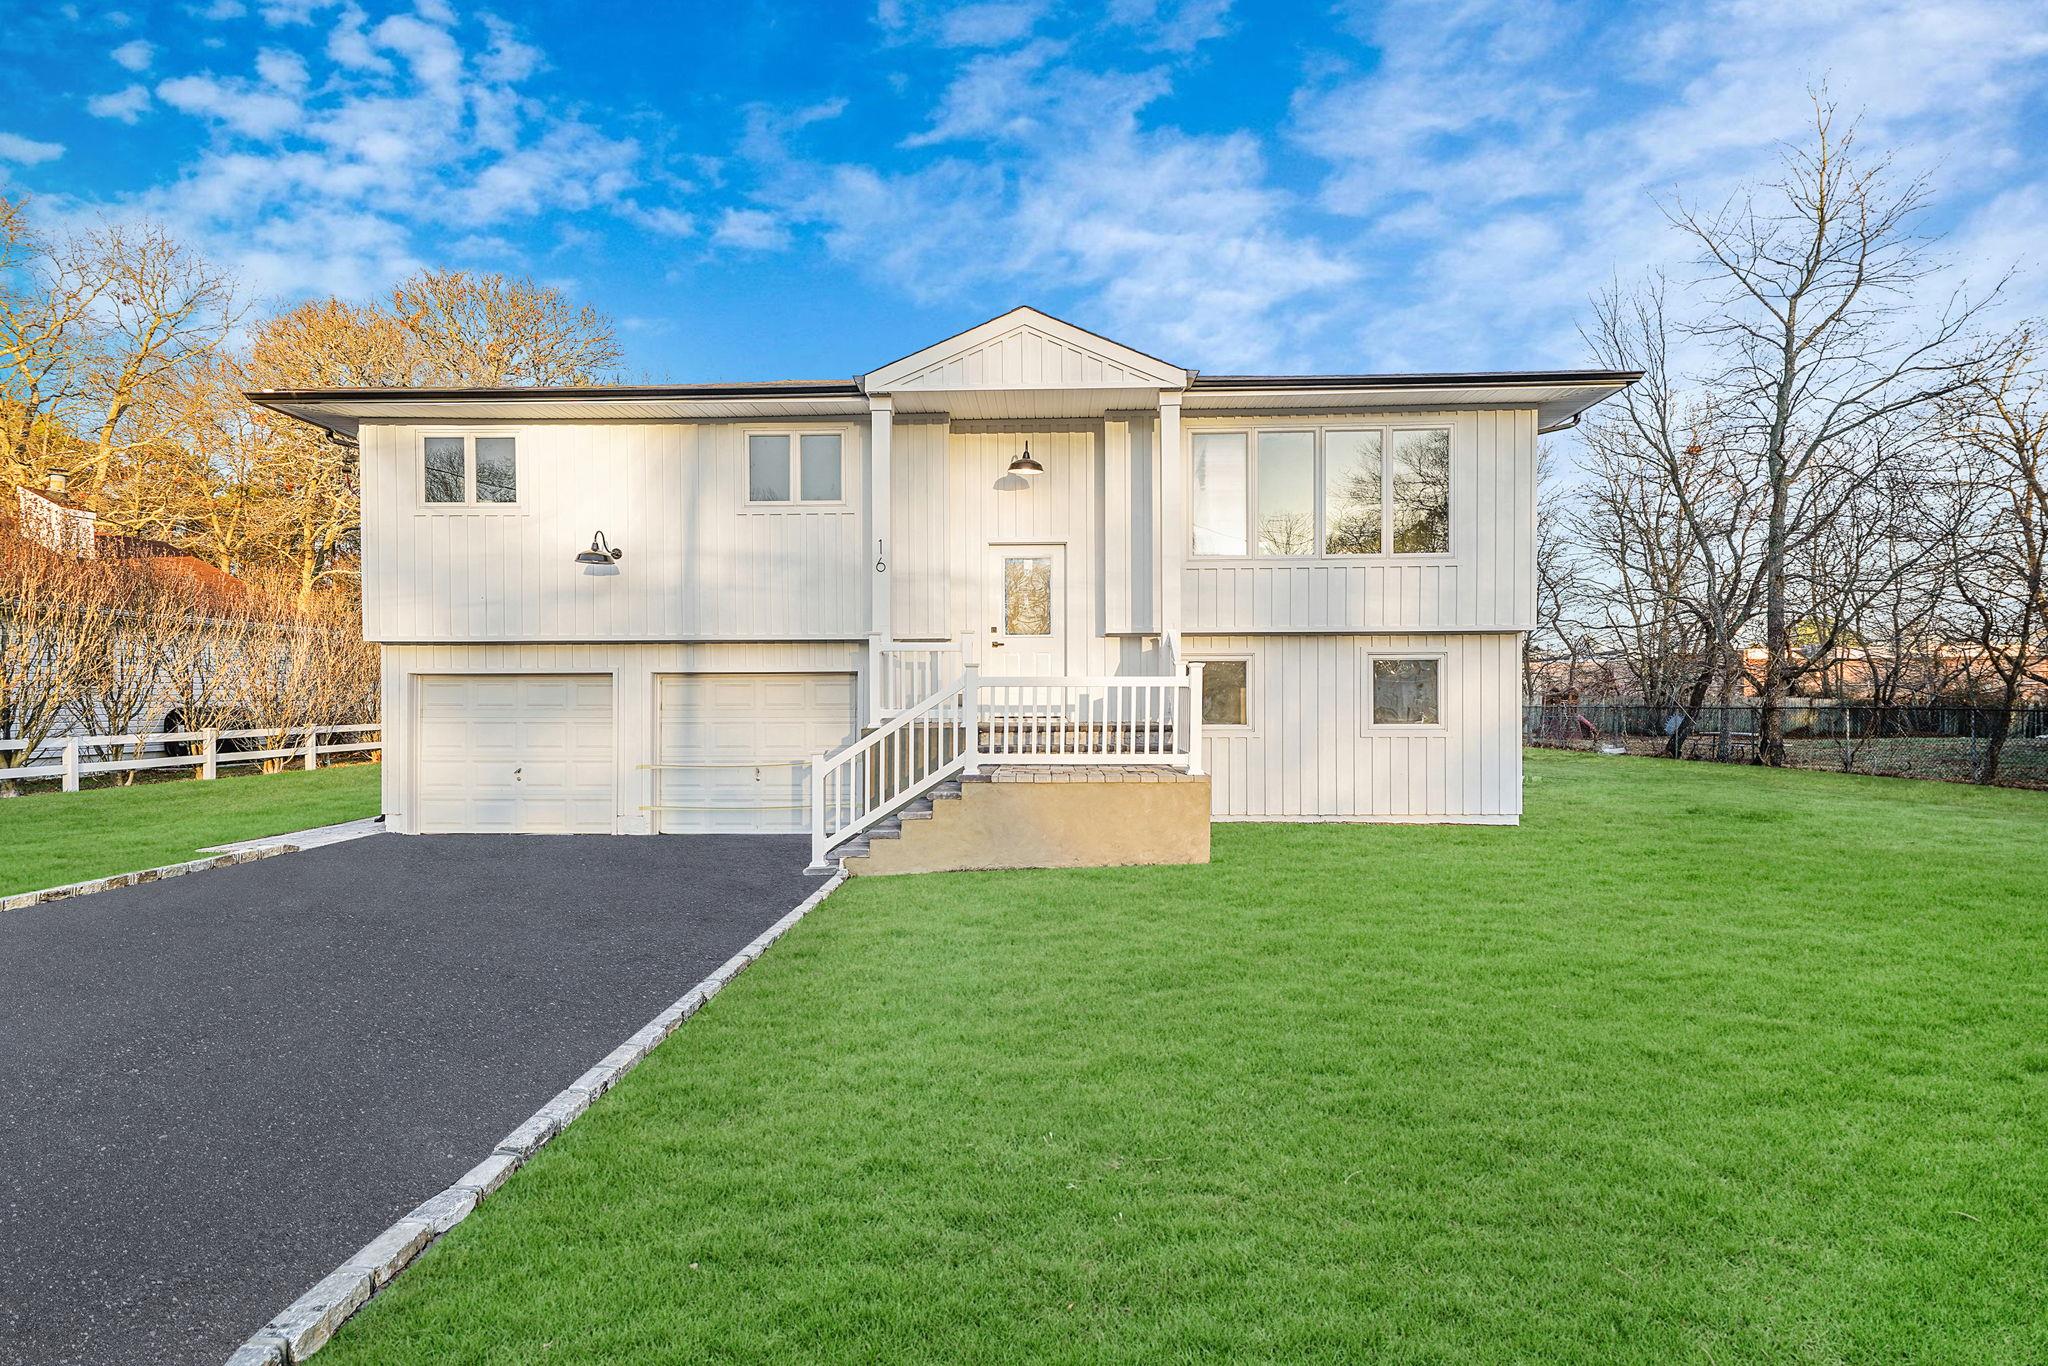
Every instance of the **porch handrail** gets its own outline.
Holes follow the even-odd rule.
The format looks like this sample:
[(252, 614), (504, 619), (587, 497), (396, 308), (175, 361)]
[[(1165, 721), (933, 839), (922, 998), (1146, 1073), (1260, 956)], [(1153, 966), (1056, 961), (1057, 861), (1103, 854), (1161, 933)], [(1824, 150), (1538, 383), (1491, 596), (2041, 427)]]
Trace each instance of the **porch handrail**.
[(815, 755), (811, 765), (812, 868), (823, 869), (830, 849), (851, 840), (933, 786), (964, 769), (970, 729), (965, 718), (976, 672), (970, 665), (950, 686), (938, 690), (837, 752)]
[(836, 753), (817, 755), (812, 762), (812, 868), (822, 871), (832, 850), (871, 828), (937, 784), (955, 775), (975, 775), (984, 763), (1155, 765), (1202, 774), (1202, 664), (1193, 662), (1172, 675), (1070, 676), (981, 676), (976, 666), (966, 666), (957, 681), (916, 703)]
[(888, 640), (874, 637), (871, 652), (869, 716), (878, 721), (914, 705), (958, 678), (965, 661), (964, 647), (959, 642)]

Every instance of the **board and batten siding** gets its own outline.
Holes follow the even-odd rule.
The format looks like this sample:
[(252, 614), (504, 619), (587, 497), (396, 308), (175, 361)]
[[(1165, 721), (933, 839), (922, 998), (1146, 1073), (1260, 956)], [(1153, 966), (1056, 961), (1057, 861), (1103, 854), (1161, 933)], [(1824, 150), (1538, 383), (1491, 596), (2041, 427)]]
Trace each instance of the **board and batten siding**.
[[(1514, 822), (1521, 811), (1520, 636), (1506, 633), (1451, 633), (1420, 635), (1249, 635), (1188, 637), (1188, 657), (1250, 655), (1249, 731), (1213, 730), (1204, 737), (1215, 813), (1219, 818)], [(1363, 659), (1371, 652), (1444, 655), (1444, 729), (1438, 732), (1378, 730), (1366, 723), (1370, 704)]]
[[(366, 637), (373, 641), (609, 641), (695, 639), (846, 639), (864, 636), (868, 620), (865, 485), (868, 424), (807, 419), (800, 422), (364, 425), (361, 434), (364, 524), (363, 600)], [(835, 431), (842, 435), (842, 504), (756, 508), (747, 506), (746, 434), (758, 430)], [(421, 495), (421, 437), (435, 432), (516, 436), (518, 504), (505, 507), (430, 507)], [(599, 530), (625, 553), (618, 576), (585, 576), (573, 558)]]
[(1534, 577), (1536, 418), (1534, 411), (1470, 411), (1457, 413), (1331, 414), (1236, 417), (1189, 416), (1185, 422), (1188, 442), (1200, 431), (1447, 425), (1452, 431), (1451, 553), (1443, 556), (1346, 556), (1306, 561), (1188, 558), (1183, 581), (1183, 632), (1449, 630), (1529, 630), (1534, 625)]
[(386, 759), (382, 773), (383, 808), (390, 831), (411, 832), (417, 709), (417, 680), (424, 676), (492, 674), (599, 675), (612, 679), (617, 777), (615, 788), (615, 832), (648, 833), (652, 827), (647, 806), (654, 802), (654, 772), (645, 766), (653, 761), (660, 677), (669, 674), (845, 673), (856, 676), (865, 666), (865, 644), (834, 642), (678, 642), (659, 644), (609, 643), (507, 643), (386, 645), (381, 654), (382, 717)]

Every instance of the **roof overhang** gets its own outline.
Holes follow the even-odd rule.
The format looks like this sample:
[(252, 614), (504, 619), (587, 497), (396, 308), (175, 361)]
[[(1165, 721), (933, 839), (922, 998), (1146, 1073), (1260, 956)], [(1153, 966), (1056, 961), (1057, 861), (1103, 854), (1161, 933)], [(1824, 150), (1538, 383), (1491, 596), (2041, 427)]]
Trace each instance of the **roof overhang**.
[(1535, 409), (1539, 431), (1554, 431), (1572, 425), (1584, 411), (1639, 379), (1641, 371), (1587, 371), (1487, 372), (1441, 374), (1320, 376), (1201, 375), (1194, 378), (1182, 401), (1187, 414), (1248, 415), (1333, 412), (1438, 411), (1457, 409)]
[(657, 421), (864, 416), (870, 408), (857, 383), (847, 380), (663, 386), (598, 386), (501, 388), (258, 390), (246, 394), (257, 405), (352, 438), (365, 421), (396, 423), (416, 422)]

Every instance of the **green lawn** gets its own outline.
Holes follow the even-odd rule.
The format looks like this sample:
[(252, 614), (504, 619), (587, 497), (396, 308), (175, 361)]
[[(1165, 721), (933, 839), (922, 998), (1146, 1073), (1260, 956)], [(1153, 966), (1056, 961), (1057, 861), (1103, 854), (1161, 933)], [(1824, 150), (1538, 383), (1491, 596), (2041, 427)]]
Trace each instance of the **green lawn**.
[(309, 772), (289, 771), (266, 775), (244, 771), (209, 782), (190, 780), (101, 788), (75, 793), (43, 793), (0, 800), (0, 896), (192, 859), (206, 846), (277, 834), (375, 815), (381, 809), (379, 764), (348, 764)]
[(2048, 1344), (2048, 797), (1943, 785), (1533, 752), (1523, 828), (1218, 826), (1211, 867), (884, 878), (845, 887), (343, 1331), (328, 1364), (479, 1361), (1385, 1359), (1423, 1361), (2042, 1361)]

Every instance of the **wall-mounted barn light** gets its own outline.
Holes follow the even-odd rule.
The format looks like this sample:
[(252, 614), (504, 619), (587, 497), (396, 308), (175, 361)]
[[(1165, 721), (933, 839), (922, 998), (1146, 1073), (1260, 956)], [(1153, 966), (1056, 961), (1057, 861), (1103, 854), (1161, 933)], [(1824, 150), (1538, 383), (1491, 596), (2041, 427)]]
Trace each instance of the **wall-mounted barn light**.
[(623, 555), (623, 550), (611, 547), (600, 529), (594, 535), (589, 549), (578, 553), (574, 559), (577, 564), (584, 566), (583, 571), (586, 575), (597, 576), (618, 575), (620, 571), (616, 563)]
[(1029, 477), (1033, 477), (1044, 473), (1044, 466), (1030, 454), (1028, 438), (1022, 453), (1013, 460), (1008, 467), (1008, 473)]

